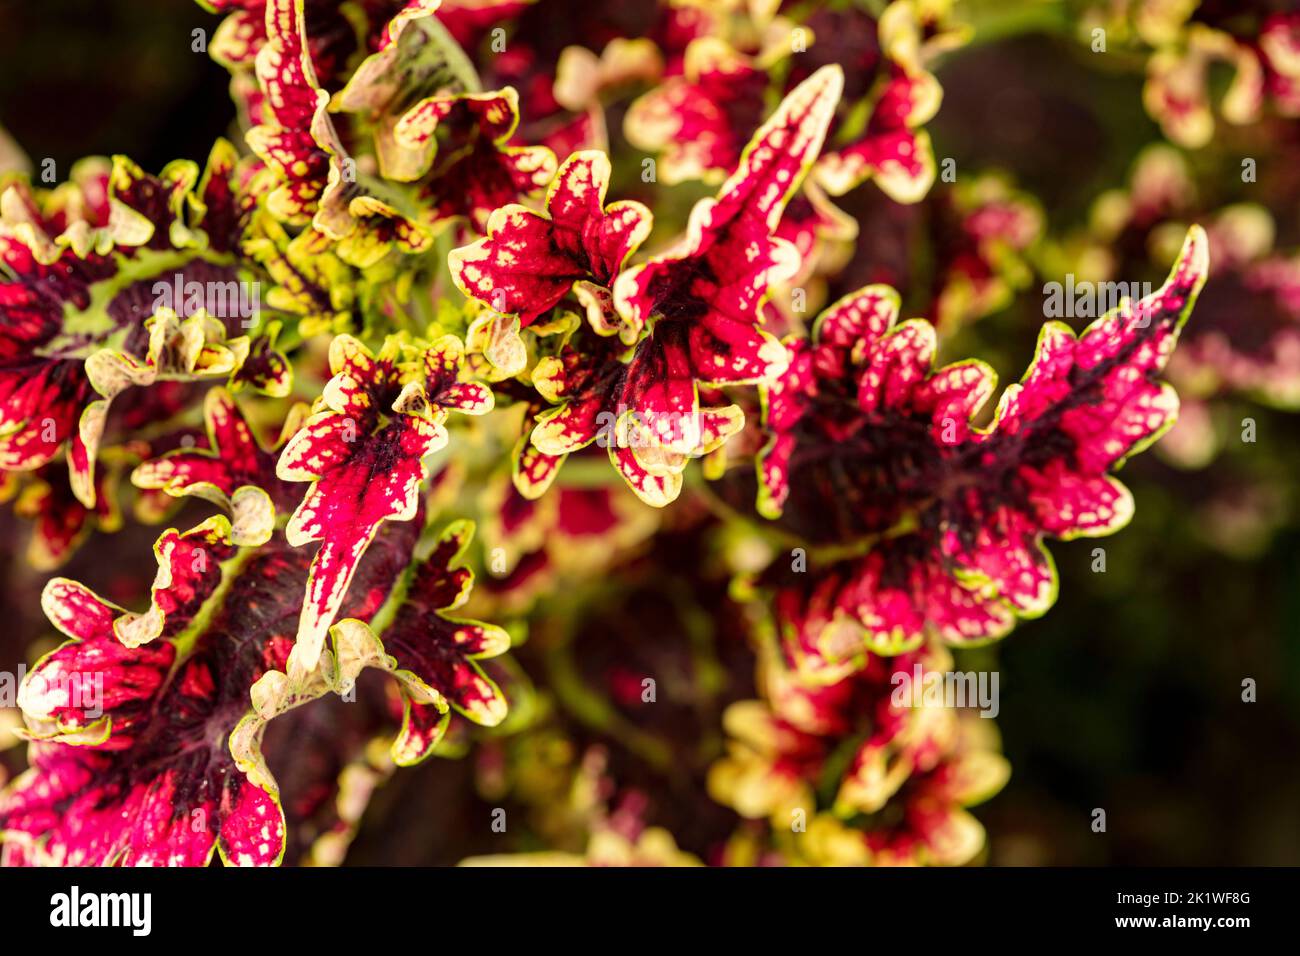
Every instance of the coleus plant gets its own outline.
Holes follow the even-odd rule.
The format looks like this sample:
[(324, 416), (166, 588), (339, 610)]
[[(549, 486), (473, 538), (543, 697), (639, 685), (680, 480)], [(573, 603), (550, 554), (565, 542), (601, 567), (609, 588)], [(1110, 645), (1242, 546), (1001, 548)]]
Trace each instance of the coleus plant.
[[(21, 688), (29, 767), (0, 794), (6, 864), (274, 864), (286, 859), (336, 859), (359, 819), (351, 785), (469, 744), (471, 728), (525, 724), (543, 711), (508, 658), (549, 596), (634, 556), (654, 535), (708, 522), (749, 529), (768, 542), (766, 565), (738, 567), (731, 595), (749, 605), (762, 699), (732, 703), (723, 722), (732, 743), (709, 775), (709, 793), (742, 817), (777, 822), (794, 805), (812, 813), (808, 843), (779, 848), (783, 861), (964, 864), (978, 855), (984, 833), (964, 808), (998, 790), (1009, 773), (985, 724), (949, 708), (901, 710), (883, 698), (895, 672), (951, 667), (947, 648), (992, 640), (1050, 607), (1059, 584), (1044, 539), (1112, 534), (1135, 506), (1114, 472), (1173, 423), (1178, 398), (1159, 378), (1208, 273), (1208, 238), (1192, 225), (1163, 288), (1074, 332), (1058, 322), (1043, 326), (1029, 371), (997, 399), (993, 370), (976, 359), (935, 367), (939, 332), (923, 318), (901, 321), (899, 292), (872, 284), (828, 304), (813, 322), (773, 305), (774, 293), (814, 281), (857, 228), (826, 196), (876, 188), (894, 203), (920, 202), (935, 179), (927, 123), (941, 102), (931, 62), (962, 36), (941, 4), (891, 3), (878, 18), (862, 11), (655, 8), (639, 26), (603, 22), (560, 51), (520, 30), (494, 51), (527, 3), (269, 1), (206, 4), (226, 14), (211, 51), (231, 72), (247, 150), (218, 141), (204, 170), (182, 160), (151, 176), (126, 158), (82, 163), (53, 191), (8, 181), (0, 206), (0, 464), (20, 513), (37, 519), (35, 553), (51, 569), (89, 535), (121, 526), (121, 479), (129, 475), (136, 520), (169, 521), (122, 603), (62, 576), (45, 584), (40, 607), (65, 641), (38, 659)], [(972, 293), (971, 321), (1014, 292), (995, 271), (1037, 235), (1037, 211), (994, 189), (964, 211), (970, 242), (955, 254)], [(602, 811), (583, 860), (692, 862), (664, 830)], [(700, 178), (713, 190), (682, 219), (640, 156), (621, 169), (601, 100), (633, 88), (625, 137), (659, 157), (664, 184)], [(294, 727), (329, 753), (307, 767), (293, 763)], [(472, 517), (482, 517), (488, 547), (474, 551)], [(375, 738), (390, 742), (386, 759), (366, 756)], [(828, 756), (858, 741), (846, 767)], [(472, 595), (476, 562), (492, 574)]]
[(988, 426), (972, 422), (996, 389), (993, 371), (976, 360), (934, 368), (935, 330), (923, 320), (898, 321), (898, 295), (886, 286), (868, 287), (834, 303), (816, 319), (810, 338), (790, 342), (795, 358), (783, 374), (764, 389), (765, 425), (771, 437), (757, 457), (758, 509), (816, 546), (862, 551), (830, 562), (823, 573), (777, 591), (773, 602), (795, 657), (807, 656), (813, 666), (841, 667), (868, 650), (890, 654), (917, 647), (930, 633), (953, 645), (1003, 636), (1018, 617), (1040, 616), (1054, 601), (1058, 580), (1043, 537), (1106, 536), (1130, 521), (1133, 499), (1112, 472), (1172, 426), (1178, 403), (1172, 387), (1157, 380), (1208, 273), (1208, 239), (1194, 226), (1165, 284), (1149, 297), (1118, 307), (1077, 335), (1062, 323), (1048, 322), (1041, 330), (1033, 362), (1021, 382), (1004, 390)]

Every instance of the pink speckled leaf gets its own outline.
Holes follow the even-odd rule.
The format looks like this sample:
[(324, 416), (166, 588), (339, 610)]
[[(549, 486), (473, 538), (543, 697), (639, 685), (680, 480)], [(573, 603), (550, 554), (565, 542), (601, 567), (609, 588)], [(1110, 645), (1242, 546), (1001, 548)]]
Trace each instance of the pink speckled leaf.
[[(216, 852), (230, 865), (275, 865), (284, 853), (285, 825), (274, 777), (247, 775), (228, 742), (255, 702), (253, 691), (268, 675), (283, 677), (311, 559), (278, 537), (232, 571), (228, 594), (183, 642), (163, 638), (143, 647), (127, 648), (114, 637), (114, 622), (121, 611), (74, 582), (58, 579), (47, 586), (43, 604), (53, 624), (73, 639), (46, 657), (29, 677), (22, 696), (31, 744), (28, 770), (0, 794), (0, 831), (5, 832), (7, 863), (68, 865), (207, 865)], [(401, 525), (381, 536), (356, 569), (354, 595), (343, 606), (343, 613), (368, 621), (381, 606), (411, 558), (418, 532), (412, 525)], [(314, 694), (303, 694), (292, 705), (306, 704)], [(329, 690), (322, 683), (314, 697)]]
[(295, 662), (308, 671), (316, 666), (326, 634), (342, 602), (357, 563), (383, 521), (410, 521), (418, 510), (420, 485), (427, 476), (424, 458), (445, 446), (449, 438), (444, 424), (449, 410), (479, 415), (493, 408), (492, 394), (483, 384), (463, 381), (465, 353), (463, 344), (453, 336), (444, 337), (427, 348), (416, 366), (398, 364), (402, 345), (394, 338), (376, 358), (356, 340), (342, 335), (330, 346), (332, 376), (311, 418), (287, 443), (277, 465), (277, 474), (284, 481), (308, 481), (312, 484), (287, 525), (286, 536), (296, 547), (318, 539), (322, 543), (314, 560), (302, 611)]
[[(177, 449), (143, 463), (133, 471), (132, 482), (139, 488), (161, 490), (176, 497), (193, 495), (212, 501), (227, 510), (232, 518), (232, 542), (242, 546), (257, 546), (269, 540), (273, 531), (277, 505), (281, 510), (290, 505), (289, 487), (275, 475), (276, 452), (263, 449), (237, 405), (225, 389), (218, 387), (210, 390), (203, 401), (208, 448)], [(285, 437), (295, 431), (303, 416), (303, 406), (291, 411), (285, 426)]]
[(622, 403), (638, 412), (661, 445), (680, 453), (689, 453), (697, 444), (698, 383), (736, 384), (768, 381), (783, 370), (789, 359), (781, 344), (760, 329), (760, 308), (771, 283), (792, 276), (798, 267), (798, 255), (789, 243), (773, 238), (787, 201), (802, 180), (821, 147), (844, 81), (838, 67), (825, 67), (811, 76), (788, 95), (771, 118), (756, 132), (735, 170), (714, 199), (702, 200), (692, 212), (687, 235), (677, 250), (621, 273), (614, 286), (615, 304), (626, 320), (638, 326), (654, 321), (652, 333), (639, 344), (629, 367)]
[(403, 149), (428, 156), (419, 180), (420, 201), (434, 222), (464, 217), (480, 232), (485, 232), (492, 212), (542, 190), (556, 171), (556, 156), (545, 146), (514, 146), (508, 145), (519, 119), (518, 93), (511, 87), (486, 93), (441, 94), (426, 98), (406, 112), (394, 127), (394, 139)]
[(457, 565), (474, 532), (471, 523), (460, 521), (445, 529), (430, 556), (417, 566), (403, 600), (390, 624), (377, 636), (364, 625), (352, 620), (341, 622), (332, 631), (342, 679), (353, 681), (362, 666), (378, 666), (397, 677), (405, 704), (405, 723), (393, 746), (395, 760), (402, 765), (415, 764), (429, 755), (445, 728), (448, 703), (460, 713), (479, 724), (493, 727), (505, 717), (508, 705), (500, 690), (475, 661), (498, 656), (510, 648), (510, 636), (494, 625), (451, 617), (448, 613), (465, 603), (473, 586), (473, 572)]
[(640, 203), (626, 201), (604, 205), (610, 172), (609, 158), (597, 150), (575, 153), (560, 168), (548, 190), (545, 215), (513, 204), (496, 210), (487, 223), (488, 236), (452, 253), (450, 259), (453, 277), (461, 291), (502, 312), (518, 314), (525, 325), (557, 304), (580, 279), (608, 287), (624, 263), (650, 232), (651, 215)]
[(817, 321), (812, 341), (798, 343), (790, 368), (766, 394), (768, 443), (758, 462), (759, 508), (814, 543), (887, 537), (863, 557), (839, 561), (811, 582), (782, 587), (777, 605), (790, 656), (808, 666), (833, 666), (866, 650), (892, 654), (918, 645), (930, 633), (950, 643), (980, 642), (1004, 635), (1018, 618), (1039, 616), (1055, 601), (1058, 580), (1043, 539), (1106, 535), (1123, 527), (1133, 512), (1132, 498), (1112, 473), (1172, 425), (1178, 398), (1159, 378), (1207, 273), (1207, 241), (1203, 230), (1193, 227), (1164, 287), (1137, 303), (1127, 303), (1093, 323), (1078, 337), (1060, 322), (1044, 325), (1034, 361), (1022, 382), (1005, 389), (992, 425), (981, 430), (970, 423), (995, 388), (991, 370), (973, 361), (932, 369), (936, 338), (929, 324), (915, 319), (896, 325), (897, 299), (872, 286), (835, 304)]
[(936, 164), (929, 136), (920, 126), (935, 115), (943, 93), (933, 75), (923, 71), (910, 72), (893, 64), (888, 81), (875, 104), (865, 132), (860, 139), (823, 157), (818, 163), (815, 175), (820, 185), (833, 195), (842, 195), (868, 179), (873, 179), (890, 198), (900, 203), (914, 203), (924, 198), (935, 178)]

